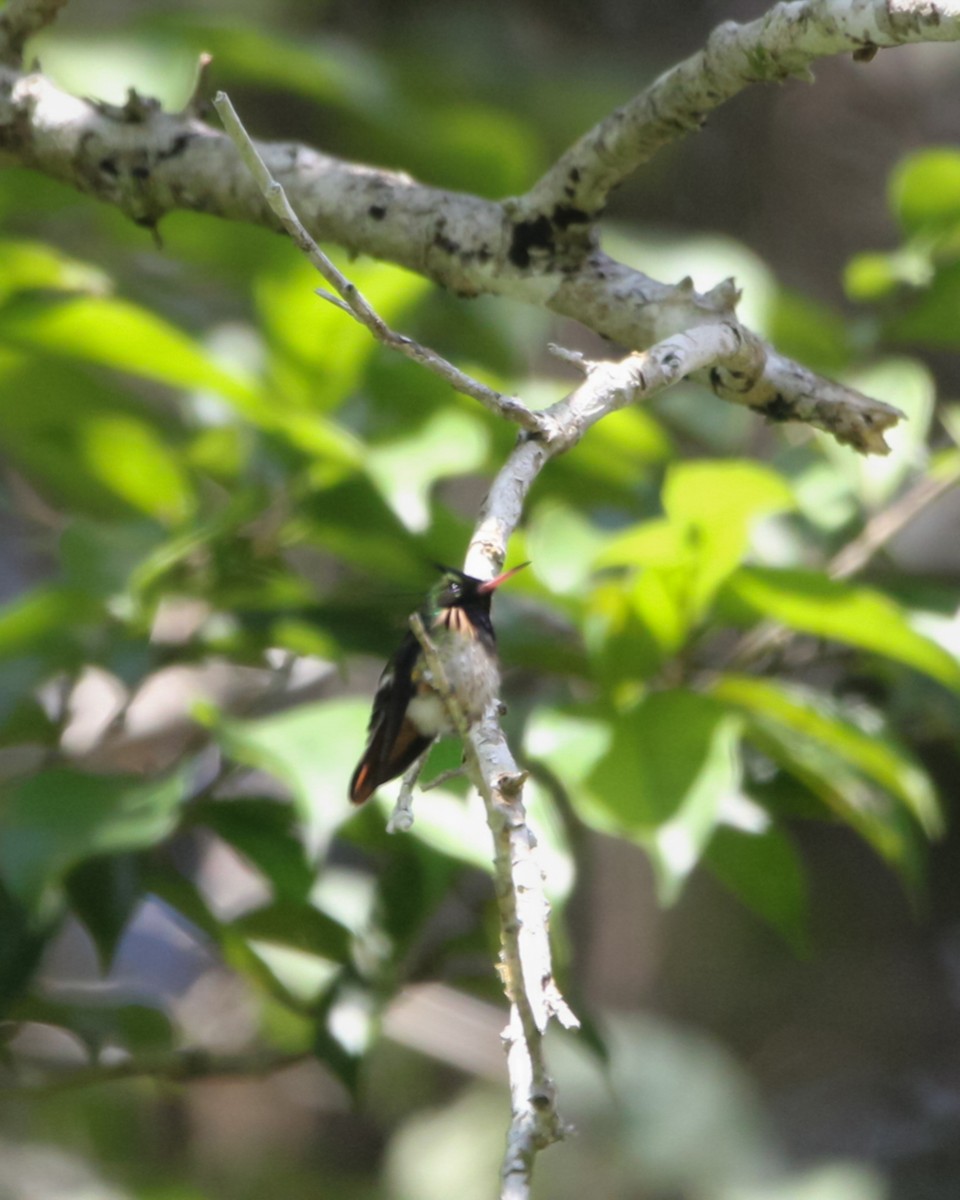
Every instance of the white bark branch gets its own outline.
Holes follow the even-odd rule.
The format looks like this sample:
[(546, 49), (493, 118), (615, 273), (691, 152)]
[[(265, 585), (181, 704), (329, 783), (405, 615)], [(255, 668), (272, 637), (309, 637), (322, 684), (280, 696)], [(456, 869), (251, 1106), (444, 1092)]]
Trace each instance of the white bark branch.
[(69, 0), (7, 0), (7, 4), (0, 14), (0, 61), (17, 67), (22, 61), (24, 45), (29, 38), (54, 21), (60, 10)]
[[(635, 350), (655, 344), (682, 329), (714, 322), (733, 323), (734, 289), (728, 283), (700, 295), (689, 284), (663, 285), (596, 249), (596, 198), (646, 158), (695, 111), (720, 103), (749, 82), (782, 77), (826, 54), (913, 42), (960, 39), (960, 15), (953, 0), (804, 0), (778, 5), (758, 23), (720, 26), (704, 51), (679, 66), (583, 138), (526, 196), (500, 203), (421, 185), (406, 175), (347, 163), (294, 143), (258, 143), (258, 154), (313, 237), (407, 267), (462, 295), (495, 294), (516, 298), (576, 319), (603, 336)], [(30, 166), (119, 208), (136, 221), (151, 228), (170, 210), (189, 209), (277, 228), (281, 226), (229, 138), (194, 118), (192, 108), (170, 115), (132, 92), (124, 106), (96, 105), (62, 93), (43, 76), (0, 65), (0, 163)], [(865, 453), (885, 451), (883, 435), (901, 416), (896, 410), (819, 376), (777, 354), (751, 331), (739, 328), (743, 342), (751, 347), (747, 368), (735, 376), (721, 365), (702, 379), (719, 398), (748, 406), (772, 419), (811, 422)], [(57, 0), (16, 0), (19, 8), (49, 11)]]
[(602, 209), (611, 191), (666, 144), (702, 127), (707, 114), (752, 84), (784, 81), (792, 77), (812, 82), (811, 65), (819, 59), (849, 52), (867, 62), (878, 49), (921, 42), (960, 40), (960, 13), (954, 0), (788, 0), (772, 7), (764, 16), (745, 25), (727, 21), (714, 30), (703, 49), (664, 73), (648, 88), (608, 116), (571, 146), (519, 203), (527, 214), (561, 213), (568, 225), (584, 227)]

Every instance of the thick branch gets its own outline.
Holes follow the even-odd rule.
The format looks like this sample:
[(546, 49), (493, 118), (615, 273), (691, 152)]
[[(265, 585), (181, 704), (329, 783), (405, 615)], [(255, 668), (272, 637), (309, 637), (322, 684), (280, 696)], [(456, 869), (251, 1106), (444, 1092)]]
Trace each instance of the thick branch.
[[(258, 154), (313, 237), (407, 267), (462, 295), (489, 293), (508, 296), (573, 317), (605, 337), (635, 350), (659, 342), (682, 329), (714, 321), (732, 323), (736, 292), (729, 283), (699, 295), (688, 282), (668, 287), (592, 248), (593, 234), (584, 238), (561, 216), (531, 220), (520, 201), (498, 203), (421, 185), (405, 175), (344, 162), (294, 143), (259, 143)], [(169, 115), (133, 92), (122, 108), (94, 104), (65, 95), (41, 75), (0, 67), (0, 163), (27, 165), (120, 208), (138, 223), (152, 227), (169, 211), (188, 209), (277, 228), (282, 227), (229, 138), (197, 120), (190, 111)], [(742, 328), (743, 341), (752, 343), (749, 370), (736, 377), (721, 369), (704, 381), (720, 399), (748, 405), (776, 420), (808, 420), (862, 451), (883, 451), (883, 431), (899, 419), (897, 411), (816, 375), (777, 355), (755, 335)]]
[(743, 25), (728, 21), (715, 29), (703, 49), (664, 73), (648, 88), (607, 117), (571, 146), (519, 203), (527, 215), (552, 212), (558, 206), (570, 216), (577, 213), (584, 225), (604, 207), (610, 192), (666, 144), (704, 125), (707, 114), (753, 83), (782, 82), (792, 77), (812, 81), (811, 64), (821, 58), (850, 53), (866, 58), (878, 49), (920, 42), (960, 40), (960, 13), (954, 0), (793, 0), (777, 4), (760, 19)]

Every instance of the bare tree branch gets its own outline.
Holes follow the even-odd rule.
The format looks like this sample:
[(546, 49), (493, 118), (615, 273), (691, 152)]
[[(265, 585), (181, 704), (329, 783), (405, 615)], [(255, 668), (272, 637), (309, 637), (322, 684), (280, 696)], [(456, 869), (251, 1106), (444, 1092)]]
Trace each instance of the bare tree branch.
[[(711, 322), (734, 323), (735, 288), (728, 282), (699, 295), (687, 280), (676, 286), (660, 283), (600, 252), (592, 216), (572, 220), (569, 208), (587, 201), (564, 193), (564, 211), (541, 211), (549, 186), (542, 180), (527, 196), (499, 203), (421, 185), (406, 175), (347, 163), (294, 143), (260, 143), (257, 153), (313, 237), (405, 266), (462, 295), (495, 294), (516, 298), (576, 319), (607, 338), (634, 350), (653, 345), (681, 330)], [(125, 106), (97, 105), (63, 94), (42, 76), (0, 67), (0, 161), (34, 168), (120, 208), (135, 221), (152, 228), (166, 212), (185, 208), (282, 229), (230, 139), (194, 118), (192, 104), (181, 114), (168, 114), (132, 91)], [(677, 67), (650, 90), (654, 110), (664, 99), (656, 89), (666, 89), (679, 112), (703, 86), (713, 88), (711, 72), (722, 65), (731, 77), (716, 88), (716, 104), (753, 79), (777, 77), (795, 64), (781, 48), (789, 31), (800, 37), (799, 61), (850, 48), (960, 38), (960, 18), (946, 0), (806, 0), (777, 6), (763, 23), (721, 27), (704, 53)], [(723, 400), (744, 404), (774, 420), (811, 422), (862, 452), (884, 452), (884, 432), (900, 418), (898, 411), (817, 375), (779, 355), (746, 328), (739, 329), (744, 344), (752, 349), (737, 375), (720, 365), (699, 379)], [(645, 124), (643, 96), (620, 113), (636, 110), (632, 135), (623, 134), (611, 161), (600, 126), (576, 146), (578, 178), (587, 179), (592, 153), (593, 188), (609, 186), (609, 163), (621, 179)], [(759, 67), (775, 49), (778, 56), (765, 75)], [(613, 114), (610, 129), (630, 124), (626, 116)], [(517, 409), (512, 419), (529, 420)]]
[(391, 330), (355, 286), (322, 251), (303, 225), (287, 198), (283, 188), (273, 177), (225, 93), (219, 92), (213, 102), (227, 133), (271, 208), (293, 241), (336, 292), (343, 303), (321, 290), (320, 297), (336, 303), (368, 329), (375, 339), (416, 362), (441, 378), (457, 391), (477, 400), (488, 409), (532, 432), (541, 430), (541, 418), (514, 397), (504, 396), (467, 375), (429, 348)]
[(822, 58), (849, 53), (866, 60), (873, 50), (921, 42), (960, 40), (960, 12), (951, 0), (784, 0), (756, 21), (745, 24), (728, 21), (715, 28), (703, 49), (664, 73), (649, 87), (600, 122), (569, 148), (517, 205), (527, 218), (559, 209), (570, 227), (586, 226), (603, 207), (611, 191), (665, 145), (703, 126), (707, 114), (752, 84), (784, 81), (793, 77), (812, 82), (811, 64)]
[(18, 1092), (44, 1096), (110, 1082), (139, 1078), (183, 1083), (216, 1078), (266, 1076), (309, 1060), (312, 1056), (311, 1051), (293, 1052), (254, 1051), (231, 1054), (216, 1054), (205, 1050), (193, 1049), (169, 1053), (143, 1055), (109, 1063), (99, 1063), (59, 1070), (54, 1074), (38, 1068), (37, 1064), (23, 1062), (17, 1063), (17, 1074), (9, 1079), (0, 1077), (0, 1092)]
[(25, 41), (54, 21), (60, 9), (65, 6), (68, 0), (7, 0), (7, 4), (0, 14), (0, 62), (17, 67), (22, 61)]

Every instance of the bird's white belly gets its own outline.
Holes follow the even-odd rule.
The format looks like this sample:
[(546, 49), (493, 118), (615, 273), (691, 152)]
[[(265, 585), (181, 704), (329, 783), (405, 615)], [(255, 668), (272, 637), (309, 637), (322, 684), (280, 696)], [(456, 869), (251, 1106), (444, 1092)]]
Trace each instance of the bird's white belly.
[[(447, 682), (471, 725), (480, 718), (487, 707), (496, 697), (499, 689), (500, 679), (495, 655), (489, 652), (477, 638), (454, 635), (441, 636), (442, 632), (434, 630), (432, 635), (442, 662)], [(442, 699), (436, 692), (423, 687), (410, 701), (406, 714), (424, 736), (436, 736), (454, 731), (454, 727)]]

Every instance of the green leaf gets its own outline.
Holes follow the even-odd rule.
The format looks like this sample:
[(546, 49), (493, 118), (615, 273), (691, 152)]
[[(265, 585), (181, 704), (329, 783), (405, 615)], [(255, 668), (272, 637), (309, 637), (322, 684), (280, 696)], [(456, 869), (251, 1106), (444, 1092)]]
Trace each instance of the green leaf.
[(960, 220), (960, 152), (954, 147), (924, 148), (908, 156), (897, 165), (890, 178), (889, 187), (889, 200), (892, 211), (906, 232), (913, 233), (926, 229), (938, 230)]
[(0, 996), (0, 1017), (4, 1017), (23, 995), (36, 968), (53, 929), (39, 927), (34, 915), (4, 885), (0, 878)]
[(99, 268), (68, 257), (55, 248), (39, 242), (0, 240), (0, 305), (15, 293), (23, 291), (52, 290), (79, 292), (107, 293), (110, 289), (110, 280)]
[(102, 608), (94, 599), (74, 589), (54, 586), (42, 586), (0, 609), (0, 660), (18, 657), (29, 651), (53, 650), (58, 655), (88, 626), (103, 618)]
[(755, 617), (770, 617), (802, 632), (848, 644), (902, 663), (926, 674), (953, 689), (960, 689), (960, 662), (934, 642), (912, 628), (904, 611), (885, 595), (872, 589), (832, 580), (816, 572), (759, 568), (742, 568), (725, 584), (725, 598)]
[(96, 1000), (86, 1003), (75, 1001), (61, 1001), (41, 996), (31, 996), (18, 1007), (18, 1018), (64, 1027), (79, 1038), (96, 1054), (107, 1044), (115, 1044), (134, 1053), (168, 1052), (174, 1045), (173, 1029), (169, 1017), (159, 1008), (142, 1004), (115, 1004)]
[(369, 449), (366, 458), (370, 478), (408, 529), (419, 533), (430, 525), (429, 496), (436, 481), (478, 470), (485, 462), (488, 450), (488, 435), (480, 419), (453, 409), (436, 413), (412, 434)]
[(231, 719), (218, 722), (215, 732), (225, 751), (237, 761), (269, 771), (289, 786), (310, 832), (309, 844), (312, 851), (324, 846), (335, 829), (355, 813), (346, 798), (349, 778), (364, 745), (370, 703), (365, 700), (343, 700), (307, 705), (270, 717), (247, 721)]
[(351, 941), (350, 932), (336, 920), (309, 904), (292, 901), (280, 901), (242, 915), (231, 926), (247, 939), (285, 946), (339, 963), (345, 963), (349, 958)]
[(769, 316), (770, 324), (767, 335), (780, 352), (824, 373), (837, 374), (850, 362), (851, 348), (842, 316), (821, 304), (816, 304), (801, 295), (782, 289), (776, 295)]
[(552, 594), (579, 593), (587, 583), (598, 548), (606, 538), (605, 533), (579, 511), (570, 505), (548, 500), (535, 508), (528, 523), (526, 534), (526, 552), (530, 556), (536, 576), (545, 583)]
[(166, 838), (176, 826), (183, 797), (183, 781), (178, 775), (152, 781), (121, 777), (101, 777), (60, 769), (44, 772), (22, 782), (8, 785), (0, 795), (0, 874), (12, 895), (34, 910), (48, 911), (67, 872), (87, 858), (149, 847)]
[(294, 824), (295, 816), (290, 806), (273, 800), (250, 798), (237, 798), (226, 801), (198, 801), (190, 806), (190, 820), (210, 829), (252, 863), (268, 880), (278, 901), (305, 902), (315, 881), (315, 874)]
[(83, 922), (97, 949), (102, 970), (107, 971), (129, 920), (143, 898), (141, 863), (133, 856), (98, 857), (83, 862), (69, 873), (66, 880), (66, 894), (74, 914)]
[(792, 843), (784, 833), (772, 827), (750, 832), (721, 823), (706, 849), (703, 862), (713, 875), (752, 911), (764, 920), (799, 954), (806, 954), (809, 948), (809, 914), (806, 884), (802, 867)]
[(960, 262), (951, 262), (937, 267), (929, 282), (902, 314), (895, 317), (885, 325), (885, 332), (890, 339), (932, 348), (956, 349), (960, 343), (957, 318), (960, 304)]
[(709, 609), (719, 587), (743, 559), (748, 549), (751, 525), (758, 518), (794, 506), (794, 499), (785, 481), (771, 470), (747, 461), (709, 461), (676, 464), (668, 470), (662, 496), (667, 519), (650, 521), (611, 540), (595, 560), (597, 566), (628, 565), (646, 568), (635, 587), (634, 600), (638, 613), (668, 655), (674, 653)]
[[(297, 258), (282, 271), (259, 275), (254, 290), (259, 314), (275, 353), (273, 367), (281, 384), (280, 401), (317, 415), (331, 413), (358, 387), (372, 359), (383, 352), (367, 330), (346, 313), (315, 295), (321, 280), (310, 265)], [(427, 295), (430, 285), (422, 276), (380, 263), (348, 261), (346, 254), (336, 253), (334, 258), (387, 323), (394, 327)]]
[(90, 470), (107, 487), (135, 508), (164, 522), (178, 522), (189, 516), (195, 510), (195, 498), (189, 478), (177, 457), (146, 421), (129, 416), (103, 416), (90, 419), (83, 428), (82, 453)]
[(867, 732), (841, 717), (827, 697), (810, 690), (743, 676), (724, 675), (713, 683), (711, 694), (749, 715), (752, 722), (765, 730), (779, 725), (781, 740), (788, 740), (792, 737), (816, 742), (904, 804), (930, 837), (942, 833), (943, 821), (934, 787), (928, 775), (908, 751), (877, 731)]
[(740, 720), (708, 698), (684, 690), (650, 694), (628, 712), (614, 715), (597, 709), (540, 711), (531, 718), (526, 731), (526, 753), (545, 762), (567, 787), (580, 817), (597, 829), (636, 841), (648, 851), (654, 864), (661, 901), (671, 903), (710, 840), (724, 801), (739, 791), (740, 770), (737, 749)]
[(0, 342), (42, 354), (95, 363), (180, 388), (206, 388), (245, 404), (257, 397), (250, 384), (216, 364), (192, 338), (147, 310), (117, 298), (79, 297), (65, 300), (18, 300), (0, 308)]

